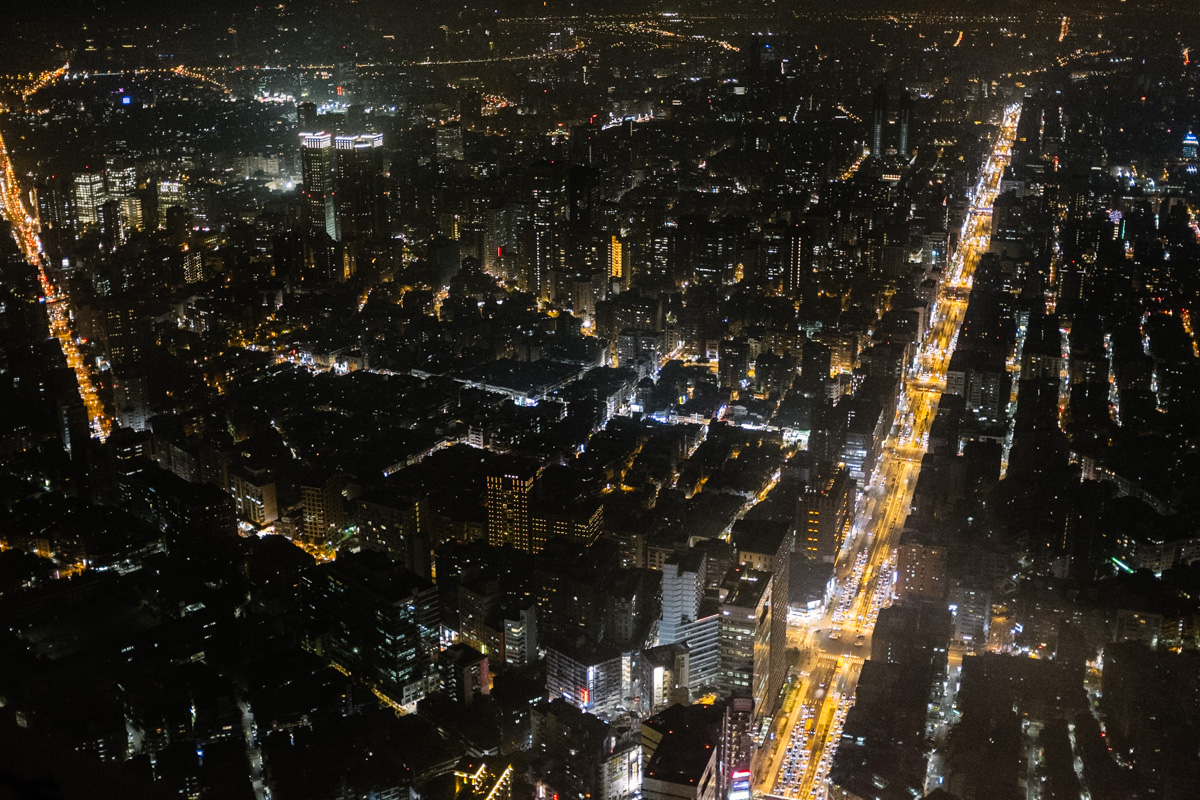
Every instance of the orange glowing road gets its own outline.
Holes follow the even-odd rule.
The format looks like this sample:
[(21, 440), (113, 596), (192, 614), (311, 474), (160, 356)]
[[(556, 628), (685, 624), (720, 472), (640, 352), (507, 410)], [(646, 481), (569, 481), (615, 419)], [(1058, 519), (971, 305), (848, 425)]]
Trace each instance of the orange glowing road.
[(105, 440), (111, 431), (112, 421), (105, 411), (92, 380), (90, 371), (70, 326), (71, 317), (66, 295), (57, 289), (47, 274), (39, 236), (39, 225), (35, 217), (27, 212), (22, 200), (20, 187), (3, 136), (0, 134), (0, 209), (11, 224), (13, 235), (26, 261), (37, 266), (38, 276), (47, 310), (50, 332), (59, 342), (67, 364), (75, 373), (81, 398), (85, 407), (93, 436)]
[(855, 524), (834, 566), (840, 590), (821, 618), (789, 630), (789, 644), (811, 647), (812, 655), (802, 667), (802, 682), (786, 703), (779, 747), (764, 751), (765, 768), (756, 777), (756, 792), (770, 797), (803, 800), (818, 800), (827, 796), (830, 770), (847, 712), (853, 704), (858, 677), (880, 609), (890, 601), (896, 547), (909, 510), (929, 432), (945, 382), (946, 372), (963, 321), (975, 267), (990, 243), (991, 211), (1015, 137), (1020, 105), (1006, 108), (997, 139), (974, 192), (973, 203), (963, 226), (957, 252), (944, 277), (928, 332), (920, 347), (916, 367), (906, 375), (894, 425), (885, 443), (884, 451), (856, 511)]
[(40, 90), (64, 77), (69, 67), (69, 63), (54, 70), (49, 70), (41, 74), (25, 89), (21, 93), (22, 100), (27, 100)]

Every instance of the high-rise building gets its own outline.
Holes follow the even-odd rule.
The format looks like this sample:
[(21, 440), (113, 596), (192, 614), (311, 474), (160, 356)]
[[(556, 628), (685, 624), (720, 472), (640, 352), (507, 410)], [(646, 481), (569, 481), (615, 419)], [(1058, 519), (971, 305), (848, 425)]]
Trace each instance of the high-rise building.
[(303, 212), (308, 230), (314, 233), (324, 233), (334, 240), (338, 239), (337, 217), (335, 204), (334, 167), (334, 154), (332, 136), (326, 132), (301, 132), (302, 180)]
[(341, 531), (345, 524), (340, 487), (340, 481), (336, 475), (325, 476), (314, 474), (301, 482), (301, 494), (303, 510), (303, 534), (312, 543), (322, 542)]
[(86, 172), (74, 176), (74, 197), (76, 213), (76, 217), (81, 228), (98, 225), (100, 221), (100, 208), (108, 199), (104, 174), (97, 172)]
[(383, 135), (377, 134), (342, 135), (336, 136), (337, 173), (338, 227), (342, 240), (351, 241), (381, 237), (387, 234), (387, 209), (384, 188)]
[(855, 482), (844, 467), (836, 467), (828, 477), (815, 479), (798, 497), (796, 525), (799, 550), (810, 560), (833, 562), (853, 522), (853, 508), (855, 492)]
[(615, 713), (623, 701), (627, 658), (614, 648), (586, 648), (580, 649), (556, 646), (546, 648), (546, 692), (551, 699), (560, 698), (582, 710), (590, 712), (602, 717)]
[(720, 796), (726, 800), (749, 800), (751, 792), (751, 765), (755, 751), (754, 740), (754, 703), (750, 698), (735, 697), (728, 700), (725, 705), (722, 724), (722, 735), (718, 763), (721, 791)]
[(695, 551), (674, 554), (665, 561), (662, 568), (661, 616), (658, 628), (658, 639), (661, 644), (670, 644), (680, 641), (680, 627), (697, 620), (707, 584), (705, 567), (706, 561), (702, 553)]
[(444, 163), (463, 160), (465, 156), (463, 129), (458, 123), (452, 123), (435, 129), (435, 147), (437, 160)]
[(302, 102), (297, 105), (297, 115), (300, 132), (320, 130), (318, 119), (318, 113), (316, 105), (311, 102)]
[(421, 496), (375, 492), (370, 492), (356, 500), (356, 517), (359, 541), (362, 547), (383, 552), (402, 563), (413, 572), (423, 577), (431, 577), (431, 546), (429, 530), (430, 521), (425, 499)]
[(597, 502), (576, 504), (571, 506), (552, 506), (541, 504), (530, 512), (529, 529), (529, 551), (535, 553), (540, 552), (545, 546), (546, 542), (553, 538), (564, 537), (585, 546), (592, 544), (601, 536), (603, 525), (603, 505)]
[(631, 277), (630, 270), (629, 247), (618, 236), (614, 235), (609, 238), (609, 276), (613, 283), (625, 288), (629, 286)]
[(795, 537), (794, 520), (744, 519), (736, 523), (732, 532), (732, 540), (737, 552), (737, 562), (745, 568), (770, 575), (772, 604), (770, 640), (773, 644), (768, 653), (768, 671), (769, 679), (765, 695), (766, 708), (762, 708), (762, 713), (771, 713), (774, 709), (771, 705), (779, 696), (786, 672), (785, 642), (787, 631), (787, 608), (790, 586), (790, 563)]
[(117, 413), (117, 420), (120, 427), (143, 431), (148, 429), (148, 420), (151, 415), (147, 377), (144, 370), (138, 368), (113, 370), (113, 395)]
[(432, 647), (436, 647), (438, 627), (437, 589), (432, 583), (415, 575), (383, 555), (365, 550), (313, 568), (301, 575), (301, 591), (307, 618), (307, 636), (310, 647), (352, 674), (366, 679), (400, 706), (413, 707), (424, 696), (430, 675)]
[(513, 605), (502, 612), (504, 631), (504, 658), (506, 665), (523, 666), (535, 662), (538, 658), (538, 642), (537, 607), (535, 602), (529, 601), (522, 604)]
[(144, 226), (144, 222), (141, 199), (135, 197), (127, 196), (119, 198), (119, 211), (122, 224), (127, 230), (141, 230)]
[(204, 263), (203, 252), (198, 248), (184, 245), (183, 259), (184, 275), (184, 279), (185, 283), (190, 284), (204, 281)]
[(720, 614), (718, 694), (724, 698), (739, 696), (753, 698), (756, 716), (760, 718), (774, 708), (776, 698), (771, 695), (771, 686), (782, 686), (783, 674), (772, 674), (771, 647), (784, 647), (785, 643), (772, 641), (774, 613), (786, 613), (782, 605), (777, 610), (773, 601), (771, 574), (736, 566), (728, 572), (722, 582), (720, 590), (723, 595)]
[(164, 179), (159, 182), (157, 188), (158, 226), (162, 228), (167, 228), (169, 211), (175, 208), (188, 209), (188, 201), (186, 189), (182, 182), (172, 179)]
[(642, 722), (643, 787), (641, 796), (646, 800), (721, 800), (720, 759), (723, 708), (721, 704), (708, 705), (699, 704), (691, 706), (674, 705)]
[(74, 182), (64, 176), (55, 175), (38, 182), (35, 186), (36, 206), (43, 238), (48, 248), (56, 250), (64, 245), (69, 232), (77, 222), (73, 196)]
[(688, 703), (690, 698), (689, 687), (689, 648), (682, 644), (667, 644), (643, 650), (639, 662), (640, 671), (639, 687), (643, 708), (653, 714), (674, 703)]
[(705, 600), (700, 610), (698, 618), (693, 621), (682, 623), (676, 629), (677, 643), (686, 644), (689, 651), (689, 670), (688, 677), (690, 694), (695, 697), (712, 692), (718, 688), (720, 673), (720, 629), (721, 617), (718, 600)]
[(567, 195), (564, 174), (557, 164), (550, 162), (543, 162), (534, 166), (532, 173), (532, 192), (531, 239), (521, 283), (524, 290), (534, 294), (541, 300), (548, 300), (551, 286), (551, 270), (562, 266), (563, 244), (562, 226), (567, 218)]
[(114, 366), (135, 364), (140, 361), (144, 339), (142, 319), (139, 308), (129, 296), (112, 298), (105, 307), (105, 330), (108, 349), (108, 361)]
[(906, 91), (901, 93), (898, 107), (897, 120), (899, 127), (899, 135), (897, 149), (901, 158), (907, 159), (909, 155), (909, 137), (913, 102), (910, 94)]
[(526, 552), (535, 552), (531, 534), (531, 505), (537, 470), (525, 465), (512, 464), (488, 474), (486, 482), (485, 503), (487, 514), (489, 544), (493, 546), (511, 546)]
[(811, 235), (797, 225), (788, 232), (786, 255), (784, 263), (782, 289), (786, 295), (793, 295), (812, 280), (812, 244)]
[(551, 800), (556, 793), (561, 797), (592, 798), (607, 800), (628, 800), (639, 795), (642, 781), (640, 743), (625, 725), (612, 725), (559, 699), (539, 703), (530, 710), (530, 723), (532, 747), (540, 762), (544, 759), (556, 767), (551, 773), (537, 783), (533, 796), (542, 800)]
[(258, 527), (262, 527), (278, 520), (279, 514), (275, 480), (265, 468), (260, 466), (246, 465), (233, 471), (231, 486), (239, 519)]
[(119, 201), (110, 198), (100, 205), (98, 211), (98, 231), (102, 247), (112, 251), (126, 240), (126, 230), (124, 226)]
[(1183, 139), (1182, 154), (1183, 159), (1187, 161), (1195, 161), (1200, 153), (1200, 139), (1197, 138), (1196, 134), (1189, 130)]
[(882, 158), (885, 142), (884, 131), (887, 124), (888, 108), (888, 92), (886, 83), (880, 83), (873, 92), (872, 105), (872, 124), (871, 155), (877, 158)]
[(927, 540), (915, 531), (906, 531), (902, 536), (897, 552), (897, 568), (898, 578), (895, 594), (902, 600), (913, 599), (943, 600), (947, 593), (946, 576), (948, 553), (946, 548)]
[(137, 188), (137, 176), (135, 167), (115, 167), (107, 170), (106, 182), (109, 196), (116, 198), (131, 197)]
[(750, 347), (748, 341), (744, 338), (721, 341), (718, 348), (719, 360), (718, 368), (722, 387), (736, 390), (742, 388), (749, 378), (750, 360)]
[(488, 657), (466, 644), (459, 643), (442, 650), (437, 657), (438, 671), (441, 677), (443, 690), (446, 695), (466, 706), (471, 706), (478, 697), (490, 695), (490, 683)]

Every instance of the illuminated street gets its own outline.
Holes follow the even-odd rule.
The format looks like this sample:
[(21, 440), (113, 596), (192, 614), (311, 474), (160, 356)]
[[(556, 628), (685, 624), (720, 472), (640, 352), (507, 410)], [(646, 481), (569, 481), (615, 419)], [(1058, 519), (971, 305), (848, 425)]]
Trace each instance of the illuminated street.
[(0, 52), (0, 216), (0, 354), (0, 621), (0, 783), (66, 796), (316, 800), (407, 797), (437, 800), (1197, 800), (1200, 702), (1193, 702), (1200, 664), (1200, 58), (1200, 10), (1169, 0), (1067, 4), (678, 2), (153, 2), (15, 4)]
[[(67, 364), (75, 373), (80, 395), (86, 409), (93, 436), (104, 440), (111, 431), (112, 421), (105, 411), (92, 379), (90, 368), (81, 351), (71, 326), (71, 314), (66, 294), (56, 287), (47, 274), (39, 240), (37, 220), (26, 211), (22, 198), (22, 192), (4, 139), (0, 134), (0, 199), (4, 216), (11, 222), (14, 237), (27, 263), (38, 265), (38, 276), (49, 319), (50, 333), (59, 341)], [(61, 71), (53, 73), (61, 77)]]
[(825, 614), (807, 630), (793, 632), (801, 641), (809, 637), (818, 649), (802, 668), (808, 673), (787, 706), (783, 740), (758, 789), (763, 793), (786, 798), (823, 798), (827, 792), (826, 780), (863, 661), (870, 654), (870, 639), (880, 608), (890, 601), (896, 546), (906, 518), (951, 355), (963, 320), (975, 266), (989, 245), (990, 207), (997, 195), (1004, 166), (1008, 163), (1020, 113), (1020, 105), (1007, 108), (996, 142), (974, 196), (974, 204), (963, 226), (959, 248), (946, 274), (933, 315), (933, 324), (919, 351), (916, 368), (906, 377), (895, 422), (872, 480), (860, 500), (854, 526), (839, 555), (836, 570), (839, 590)]

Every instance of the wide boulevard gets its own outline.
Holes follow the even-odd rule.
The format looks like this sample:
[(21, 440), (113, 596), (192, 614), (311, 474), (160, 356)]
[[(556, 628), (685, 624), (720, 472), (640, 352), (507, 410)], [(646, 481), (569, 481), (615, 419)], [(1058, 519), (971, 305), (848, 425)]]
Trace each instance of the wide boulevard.
[[(39, 224), (35, 213), (27, 210), (19, 180), (4, 138), (0, 134), (0, 212), (10, 223), (13, 236), (25, 260), (37, 268), (42, 300), (46, 305), (50, 332), (59, 342), (67, 364), (75, 374), (81, 398), (86, 410), (92, 433), (103, 440), (111, 430), (112, 420), (106, 413), (93, 381), (91, 369), (80, 349), (80, 343), (71, 328), (71, 314), (66, 293), (53, 282), (47, 271), (39, 237)], [(39, 89), (66, 73), (66, 66), (40, 76), (21, 96), (26, 99)]]
[(775, 745), (764, 748), (763, 762), (756, 771), (756, 794), (810, 800), (826, 796), (829, 771), (847, 710), (853, 705), (854, 691), (880, 608), (890, 601), (897, 544), (907, 516), (930, 429), (946, 379), (946, 371), (962, 325), (976, 264), (989, 247), (992, 205), (998, 193), (1003, 172), (1010, 159), (1021, 107), (1017, 104), (1006, 108), (997, 136), (972, 196), (972, 205), (963, 226), (957, 251), (943, 278), (929, 332), (921, 344), (916, 362), (906, 375), (893, 426), (871, 480), (859, 500), (853, 529), (839, 554), (835, 570), (838, 592), (821, 618), (789, 630), (789, 645), (800, 647), (807, 655), (801, 666), (800, 682), (785, 701)]

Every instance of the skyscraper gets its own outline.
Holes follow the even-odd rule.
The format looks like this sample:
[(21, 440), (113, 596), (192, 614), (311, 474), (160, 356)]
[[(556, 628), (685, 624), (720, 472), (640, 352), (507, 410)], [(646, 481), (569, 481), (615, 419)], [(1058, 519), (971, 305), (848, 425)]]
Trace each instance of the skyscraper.
[(447, 163), (453, 161), (462, 161), (465, 155), (463, 131), (462, 126), (454, 122), (445, 126), (435, 129), (435, 148), (438, 162)]
[(833, 562), (853, 522), (855, 482), (844, 468), (838, 467), (828, 476), (815, 479), (798, 498), (796, 520), (797, 548), (808, 560)]
[(487, 476), (485, 502), (487, 516), (489, 545), (496, 546), (510, 545), (520, 550), (532, 552), (530, 508), (537, 471), (524, 465), (512, 464), (495, 471)]
[(662, 588), (661, 617), (658, 628), (658, 639), (660, 644), (670, 644), (681, 640), (679, 627), (697, 619), (706, 586), (705, 560), (702, 553), (695, 551), (674, 554), (662, 564)]
[(801, 227), (797, 226), (789, 230), (783, 274), (783, 290), (786, 295), (793, 295), (812, 279), (812, 252), (811, 235), (806, 233)]
[(165, 179), (158, 183), (157, 192), (158, 224), (159, 228), (167, 228), (168, 212), (173, 208), (187, 209), (188, 205), (186, 189), (180, 181), (172, 179)]
[(74, 177), (74, 196), (77, 218), (80, 228), (99, 224), (100, 218), (100, 208), (108, 199), (106, 190), (104, 174), (96, 172), (88, 172), (79, 174)]
[(912, 99), (908, 91), (903, 91), (900, 97), (898, 109), (899, 136), (897, 149), (900, 156), (906, 159), (909, 155), (909, 137), (912, 109)]
[(873, 95), (872, 139), (871, 154), (877, 158), (881, 158), (883, 154), (884, 142), (884, 128), (887, 123), (888, 105), (888, 92), (886, 83), (881, 83), (875, 89)]
[(552, 162), (543, 162), (533, 167), (532, 180), (533, 205), (531, 250), (522, 279), (522, 288), (543, 300), (549, 299), (552, 269), (561, 265), (561, 251), (562, 247), (560, 227), (567, 216), (566, 189), (564, 177), (561, 170)]
[(346, 241), (374, 238), (386, 234), (386, 209), (383, 180), (383, 140), (381, 134), (340, 135), (336, 137), (338, 224), (342, 239)]
[(114, 197), (127, 197), (132, 196), (137, 187), (137, 176), (135, 167), (114, 167), (107, 170), (107, 184), (109, 194)]
[(334, 240), (338, 240), (337, 219), (335, 211), (334, 171), (332, 137), (328, 132), (301, 132), (302, 152), (302, 195), (304, 199), (303, 210), (309, 232), (324, 233)]
[(319, 130), (317, 106), (311, 102), (302, 102), (297, 105), (297, 114), (300, 132)]
[(204, 261), (202, 251), (196, 248), (190, 248), (189, 245), (184, 245), (184, 251), (183, 255), (184, 265), (184, 282), (190, 284), (200, 282), (204, 280)]
[(770, 712), (775, 705), (772, 689), (782, 685), (783, 671), (774, 670), (782, 661), (772, 664), (771, 648), (786, 646), (783, 642), (772, 642), (773, 616), (777, 613), (786, 613), (784, 602), (777, 608), (772, 596), (772, 574), (736, 566), (728, 572), (721, 585), (722, 599), (719, 629), (719, 665), (718, 686), (720, 697), (727, 698), (736, 696), (753, 698), (757, 718)]

